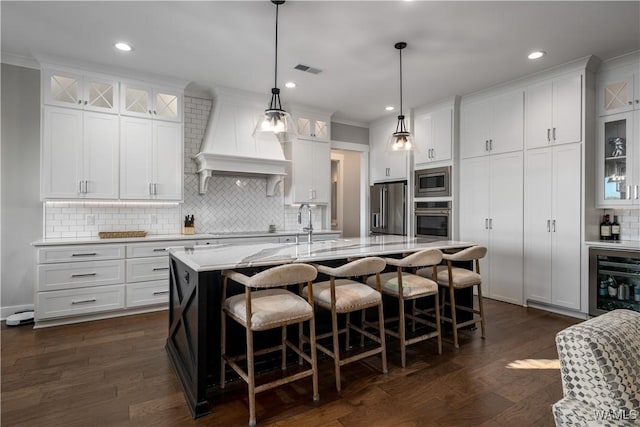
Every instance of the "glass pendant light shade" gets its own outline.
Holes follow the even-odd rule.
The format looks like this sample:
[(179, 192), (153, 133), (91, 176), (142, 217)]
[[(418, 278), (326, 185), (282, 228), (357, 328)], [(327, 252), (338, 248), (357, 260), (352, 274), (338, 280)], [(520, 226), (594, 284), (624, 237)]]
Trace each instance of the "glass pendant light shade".
[(254, 136), (258, 137), (261, 135), (276, 135), (281, 142), (288, 141), (296, 136), (294, 124), (290, 114), (282, 108), (280, 97), (280, 90), (277, 86), (277, 63), (278, 41), (278, 16), (279, 6), (286, 2), (283, 0), (271, 0), (276, 6), (275, 55), (274, 87), (271, 90), (271, 99), (268, 108), (264, 111), (264, 115), (257, 122), (253, 132)]
[(394, 47), (399, 50), (400, 76), (400, 115), (398, 116), (398, 120), (395, 131), (388, 140), (387, 147), (387, 151), (413, 151), (416, 147), (413, 138), (406, 125), (405, 121), (405, 117), (402, 112), (402, 50), (407, 46), (407, 42), (397, 42)]

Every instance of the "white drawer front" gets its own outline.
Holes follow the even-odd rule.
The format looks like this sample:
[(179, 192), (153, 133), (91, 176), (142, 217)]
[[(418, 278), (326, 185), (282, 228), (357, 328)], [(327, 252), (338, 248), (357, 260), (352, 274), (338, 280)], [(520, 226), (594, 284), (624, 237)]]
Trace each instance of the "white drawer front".
[(124, 285), (115, 285), (113, 286), (103, 286), (72, 290), (68, 290), (45, 292), (38, 292), (37, 297), (36, 320), (60, 317), (80, 315), (112, 310), (123, 309), (125, 302), (125, 289)]
[(126, 307), (135, 307), (160, 304), (167, 304), (169, 300), (169, 280), (161, 280), (149, 282), (126, 284)]
[(280, 243), (295, 243), (297, 239), (296, 240), (296, 236), (283, 236), (285, 237), (280, 237), (279, 240)]
[(214, 239), (209, 239), (205, 240), (199, 240), (197, 241), (197, 245), (214, 245), (219, 244), (219, 241)]
[(167, 254), (166, 248), (173, 246), (184, 246), (189, 242), (181, 241), (161, 241), (163, 242), (132, 244), (127, 244), (126, 253), (127, 258), (139, 258), (143, 257), (166, 256)]
[(125, 252), (125, 245), (120, 245), (101, 244), (89, 246), (82, 245), (51, 247), (39, 248), (37, 252), (38, 263), (76, 262), (81, 261), (92, 261), (114, 259), (124, 258)]
[(50, 264), (38, 265), (38, 290), (45, 291), (80, 288), (90, 286), (100, 286), (124, 283), (125, 275), (125, 267), (124, 260), (112, 260), (108, 261), (78, 262), (72, 263)]
[(132, 259), (126, 260), (126, 275), (127, 283), (166, 279), (169, 279), (169, 260), (167, 256), (161, 257)]

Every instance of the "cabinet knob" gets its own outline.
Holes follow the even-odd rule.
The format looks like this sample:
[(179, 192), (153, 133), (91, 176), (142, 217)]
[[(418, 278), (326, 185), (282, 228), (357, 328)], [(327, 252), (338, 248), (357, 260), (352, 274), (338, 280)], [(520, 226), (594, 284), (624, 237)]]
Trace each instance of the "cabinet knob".
[(84, 105), (87, 105), (88, 103), (88, 102), (86, 99), (84, 102)]
[(632, 105), (632, 101), (628, 101), (628, 104), (631, 105)]
[(157, 115), (157, 111), (155, 110), (153, 110), (153, 114), (156, 115)]
[(78, 104), (81, 104), (82, 102), (82, 100), (78, 100)]
[(152, 114), (152, 110), (148, 110), (148, 113), (151, 114)]
[(640, 104), (640, 99), (637, 99), (635, 100), (636, 104)]

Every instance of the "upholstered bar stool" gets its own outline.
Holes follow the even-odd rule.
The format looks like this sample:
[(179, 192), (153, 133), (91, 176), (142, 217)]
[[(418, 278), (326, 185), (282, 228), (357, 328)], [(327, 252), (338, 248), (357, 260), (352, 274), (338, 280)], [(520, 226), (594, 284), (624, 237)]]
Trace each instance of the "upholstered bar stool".
[[(314, 303), (320, 307), (331, 311), (332, 331), (321, 335), (317, 335), (317, 341), (332, 336), (333, 340), (331, 349), (317, 342), (317, 349), (334, 359), (335, 380), (337, 392), (341, 392), (341, 366), (381, 353), (383, 373), (387, 373), (386, 348), (385, 344), (384, 319), (380, 289), (379, 273), (385, 268), (385, 261), (378, 257), (368, 257), (353, 261), (336, 268), (320, 265), (314, 265), (319, 272), (329, 276), (329, 281), (319, 282), (303, 288), (302, 295), (306, 297), (312, 294)], [(363, 344), (365, 336), (380, 344), (376, 348), (360, 352), (347, 358), (341, 358), (339, 346), (339, 334), (346, 333), (346, 346), (349, 346), (349, 333), (351, 329), (361, 334)], [(367, 308), (371, 307), (378, 307), (378, 323), (379, 335), (377, 336), (367, 331), (364, 325), (360, 327), (351, 323), (350, 318), (350, 312), (360, 311), (362, 322), (366, 322), (365, 314)], [(377, 290), (347, 277), (359, 277), (362, 276), (371, 276), (372, 281), (377, 284)], [(338, 314), (346, 314), (346, 326), (339, 330), (337, 318)], [(307, 339), (301, 336), (301, 340)]]
[[(421, 276), (432, 279), (437, 281), (438, 285), (449, 289), (449, 302), (451, 310), (451, 317), (446, 317), (442, 314), (442, 320), (452, 324), (454, 343), (455, 348), (459, 348), (458, 339), (458, 329), (472, 324), (481, 323), (482, 338), (485, 338), (485, 327), (481, 283), (479, 260), (486, 255), (487, 248), (482, 246), (474, 246), (452, 254), (446, 254), (442, 257), (446, 261), (446, 265), (439, 266), (437, 271), (430, 269), (420, 269), (415, 273)], [(478, 306), (477, 310), (472, 307), (466, 307), (455, 304), (455, 290), (471, 287), (477, 286)], [(451, 266), (454, 261), (472, 261), (475, 265), (475, 271)], [(472, 319), (458, 324), (456, 317), (456, 309), (472, 313)], [(444, 311), (444, 298), (445, 294), (443, 292), (443, 302), (442, 307)]]
[[(256, 423), (255, 406), (255, 394), (305, 377), (312, 376), (314, 402), (319, 400), (314, 316), (313, 311), (313, 292), (309, 293), (309, 297), (307, 301), (289, 290), (277, 288), (295, 284), (305, 283), (312, 290), (312, 281), (318, 276), (315, 268), (306, 264), (288, 264), (265, 270), (250, 277), (238, 272), (229, 270), (223, 271), (223, 280), (221, 336), (221, 388), (225, 386), (225, 364), (231, 366), (248, 385), (249, 407), (250, 416), (249, 425), (254, 427)], [(286, 369), (286, 350), (288, 346), (311, 365), (309, 369), (256, 386), (254, 375), (254, 357), (260, 355), (277, 351), (282, 351), (282, 369)], [(246, 355), (231, 357), (226, 354), (226, 316), (245, 326), (247, 346)], [(286, 332), (287, 325), (305, 322), (309, 320), (311, 355), (307, 355), (287, 339)], [(253, 343), (253, 332), (267, 330), (281, 327), (282, 340), (280, 345), (254, 352)], [(245, 286), (245, 293), (226, 298), (228, 279)], [(237, 361), (247, 359), (247, 371), (242, 370)]]
[[(386, 322), (398, 321), (398, 331), (387, 329), (387, 333), (399, 339), (401, 348), (401, 367), (406, 367), (406, 347), (417, 342), (436, 337), (438, 348), (438, 354), (441, 354), (440, 314), (438, 292), (438, 286), (435, 281), (410, 273), (405, 269), (432, 266), (435, 274), (435, 266), (442, 261), (442, 252), (436, 249), (430, 249), (411, 254), (401, 259), (385, 258), (386, 264), (395, 266), (397, 271), (380, 274), (381, 292), (387, 295), (397, 298), (399, 303), (399, 316), (395, 318), (388, 318)], [(413, 304), (411, 314), (405, 314), (405, 301), (413, 301), (434, 295), (435, 310), (434, 311), (435, 323), (430, 320), (431, 311), (416, 308)], [(420, 323), (435, 328), (433, 332), (426, 333), (407, 339), (405, 319), (407, 316), (415, 323)], [(371, 277), (366, 281), (369, 286), (376, 286), (376, 278)]]

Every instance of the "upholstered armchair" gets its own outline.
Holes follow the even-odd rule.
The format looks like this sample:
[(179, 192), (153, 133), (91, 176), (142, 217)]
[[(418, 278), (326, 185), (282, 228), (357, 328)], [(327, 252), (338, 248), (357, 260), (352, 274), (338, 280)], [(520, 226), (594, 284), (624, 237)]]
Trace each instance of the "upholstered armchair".
[(556, 342), (560, 363), (564, 398), (552, 405), (556, 426), (640, 426), (640, 313), (628, 310), (615, 310), (567, 328), (557, 334)]

